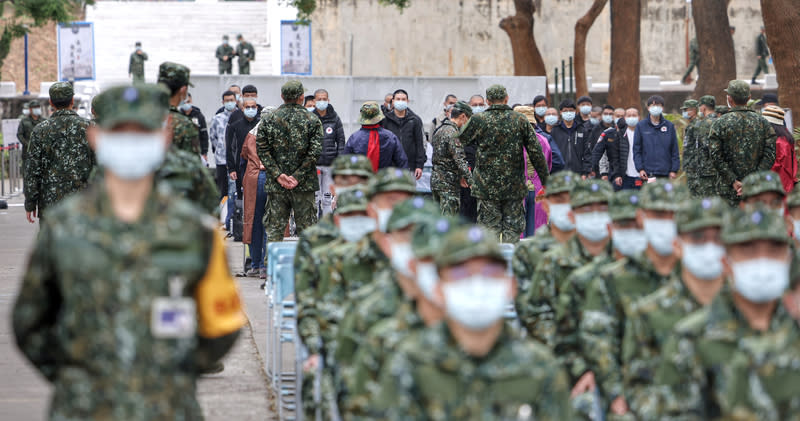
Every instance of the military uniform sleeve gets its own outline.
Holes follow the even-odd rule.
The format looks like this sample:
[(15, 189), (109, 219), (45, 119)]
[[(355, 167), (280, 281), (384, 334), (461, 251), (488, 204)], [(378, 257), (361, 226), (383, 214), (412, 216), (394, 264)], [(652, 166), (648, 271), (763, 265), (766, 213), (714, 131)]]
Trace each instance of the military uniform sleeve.
[(716, 167), (719, 174), (719, 180), (722, 187), (729, 188), (736, 180), (736, 176), (722, 152), (722, 143), (725, 136), (723, 132), (725, 129), (725, 123), (724, 119), (720, 118), (713, 123), (707, 140), (707, 144), (709, 153), (709, 157)]
[(620, 347), (619, 339), (622, 327), (619, 316), (613, 305), (607, 285), (608, 280), (604, 277), (596, 277), (590, 283), (587, 289), (580, 324), (579, 333), (584, 355), (589, 369), (595, 373), (596, 380), (610, 401), (622, 394), (622, 384), (621, 369), (619, 361)]
[(686, 129), (683, 140), (683, 146), (682, 167), (684, 172), (691, 176), (695, 175), (696, 170), (695, 166), (695, 162), (697, 145), (695, 124), (690, 124)]
[(762, 156), (758, 166), (759, 170), (767, 170), (771, 169), (775, 162), (776, 156), (776, 142), (777, 136), (773, 128), (761, 117), (761, 121), (763, 125), (762, 134), (764, 145)]
[(401, 348), (390, 358), (381, 370), (379, 393), (375, 401), (375, 410), (384, 415), (375, 419), (386, 419), (394, 421), (403, 421), (428, 420), (419, 400), (414, 372), (415, 366), (409, 359), (404, 350)]
[[(519, 286), (519, 296), (522, 296), (529, 288), (532, 276), (535, 270), (535, 260), (533, 257), (533, 253), (530, 252), (532, 245), (528, 245), (527, 242), (518, 244), (514, 251), (512, 258), (512, 270)], [(528, 240), (532, 242), (536, 240)]]
[(621, 359), (625, 381), (625, 398), (631, 410), (643, 419), (658, 419), (660, 414), (660, 399), (662, 394), (660, 388), (654, 386), (653, 382), (656, 369), (660, 361), (658, 357), (662, 349), (652, 349), (657, 345), (646, 312), (642, 311), (636, 302), (631, 308), (625, 322), (625, 330), (621, 347)]
[(462, 126), (459, 132), (458, 137), (462, 145), (467, 146), (476, 145), (477, 141), (477, 133), (479, 130), (480, 123), (478, 121), (475, 116), (474, 116), (467, 120), (467, 123)]
[(24, 119), (20, 119), (17, 131), (16, 136), (18, 140), (23, 146), (27, 146), (27, 139), (25, 127), (25, 119), (23, 118)]
[(316, 169), (316, 163), (322, 151), (322, 140), (324, 137), (323, 127), (321, 122), (318, 118), (313, 117), (309, 128), (308, 139), (309, 143), (305, 157), (302, 161), (300, 167), (296, 169), (292, 175), (294, 178), (299, 180), (300, 174), (306, 173), (311, 169)]
[(659, 391), (663, 399), (658, 410), (660, 416), (668, 419), (695, 420), (699, 421), (708, 418), (703, 403), (703, 390), (707, 387), (702, 370), (699, 365), (694, 342), (682, 335), (675, 333), (666, 343), (662, 351), (663, 357), (655, 375), (654, 387)]
[(552, 256), (548, 253), (536, 268), (528, 291), (518, 299), (517, 305), (520, 321), (532, 337), (549, 346), (553, 346), (555, 333), (554, 314), (555, 310), (553, 300), (556, 296), (556, 286), (553, 277), (557, 271), (556, 265)]
[(471, 178), (471, 173), (467, 162), (465, 156), (463, 148), (457, 136), (453, 135), (451, 136), (447, 136), (444, 140), (448, 149), (448, 152), (452, 157), (458, 168), (462, 178), (470, 182)]
[(570, 377), (576, 380), (588, 370), (587, 365), (582, 356), (582, 350), (580, 346), (578, 327), (580, 316), (580, 303), (581, 299), (577, 286), (579, 274), (574, 270), (563, 282), (561, 290), (555, 300), (555, 323), (554, 347), (555, 353), (563, 363)]
[(219, 211), (219, 195), (220, 193), (214, 180), (209, 172), (203, 165), (198, 162), (198, 168), (195, 172), (195, 176), (197, 179), (195, 182), (194, 189), (198, 197), (194, 199), (196, 203), (200, 205), (212, 215), (218, 215)]
[[(272, 146), (270, 129), (271, 121), (267, 118), (262, 119), (258, 129), (256, 141), (258, 156), (272, 180), (276, 180), (282, 173), (275, 160), (272, 155)], [(228, 161), (228, 166), (231, 166), (231, 161)]]
[(317, 299), (316, 293), (319, 285), (319, 265), (311, 249), (308, 239), (301, 235), (297, 248), (294, 263), (296, 273), (295, 280), (295, 289), (297, 297), (297, 317), (298, 333), (310, 354), (319, 354), (322, 347), (318, 317), (318, 313), (316, 305)]
[(44, 169), (43, 147), (40, 135), (41, 131), (35, 128), (32, 133), (28, 147), (27, 156), (23, 167), (25, 204), (24, 204), (26, 212), (32, 212), (36, 210), (40, 199), (40, 185), (41, 179)]
[(546, 159), (543, 152), (534, 130), (531, 125), (526, 122), (522, 125), (524, 132), (524, 146), (527, 151), (529, 160), (533, 165), (537, 173), (542, 184), (545, 185), (549, 175), (549, 171)]

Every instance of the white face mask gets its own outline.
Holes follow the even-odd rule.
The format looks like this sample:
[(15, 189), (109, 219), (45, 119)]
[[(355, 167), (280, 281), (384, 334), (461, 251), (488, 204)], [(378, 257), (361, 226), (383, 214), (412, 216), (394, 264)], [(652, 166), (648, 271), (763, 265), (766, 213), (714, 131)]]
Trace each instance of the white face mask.
[(319, 100), (321, 101), (316, 101), (315, 104), (316, 109), (323, 111), (327, 109), (329, 104), (329, 102), (324, 100)]
[(612, 124), (613, 120), (614, 120), (613, 115), (609, 115), (605, 114), (603, 115), (602, 116), (602, 121), (606, 124)]
[(699, 279), (709, 281), (718, 279), (722, 276), (723, 268), (722, 259), (725, 254), (724, 246), (711, 242), (700, 244), (682, 243), (682, 263), (690, 273)]
[(30, 109), (26, 109), (28, 108), (22, 110), (23, 115), (27, 116), (30, 115)]
[(639, 120), (637, 117), (626, 117), (625, 119), (626, 123), (629, 127), (633, 129), (638, 124)]
[(800, 220), (795, 220), (797, 221), (793, 221), (793, 228), (794, 236), (795, 240), (796, 240), (800, 241)]
[(677, 234), (677, 228), (674, 220), (662, 219), (653, 219), (645, 218), (643, 226), (645, 234), (649, 243), (658, 254), (662, 256), (667, 256), (673, 254), (673, 242)]
[(315, 107), (306, 107), (306, 108), (309, 113), (313, 113), (315, 111)]
[(394, 108), (400, 111), (406, 110), (408, 107), (408, 102), (406, 101), (405, 101), (398, 100), (394, 101)]
[(32, 111), (33, 115), (37, 116), (41, 116), (42, 114), (42, 109), (40, 108), (33, 108)]
[(234, 101), (227, 101), (229, 102), (224, 102), (224, 106), (225, 110), (229, 111), (233, 111), (236, 107), (236, 102)]
[(661, 106), (657, 105), (653, 105), (648, 108), (649, 114), (655, 117), (659, 117), (662, 113), (663, 112), (663, 108)]
[(587, 213), (574, 213), (575, 218), (577, 233), (591, 242), (598, 242), (607, 238), (608, 232), (607, 226), (610, 222), (610, 218), (608, 212), (591, 212)]
[(552, 224), (562, 231), (571, 231), (575, 228), (575, 224), (569, 219), (568, 214), (571, 210), (571, 204), (549, 204), (549, 218)]
[(96, 156), (98, 164), (106, 168), (118, 177), (128, 180), (140, 179), (152, 173), (162, 164), (166, 150), (165, 140), (163, 134), (159, 132), (143, 133), (124, 132), (118, 133), (100, 132), (97, 136), (97, 145)]
[(390, 245), (391, 254), (390, 261), (393, 267), (397, 272), (408, 278), (414, 277), (410, 269), (409, 265), (413, 257), (413, 251), (411, 245), (405, 242), (401, 243), (395, 242)]
[(479, 275), (475, 275), (465, 279), (443, 285), (443, 290), (446, 312), (449, 318), (470, 330), (484, 330), (501, 319), (505, 313), (510, 300), (510, 288), (508, 280), (503, 278), (487, 278)]
[(544, 120), (547, 125), (553, 126), (558, 123), (558, 117), (554, 115), (549, 115), (544, 117)]
[(544, 116), (547, 109), (547, 107), (543, 106), (539, 106), (541, 107), (536, 107), (534, 108), (535, 114), (541, 117)]
[(351, 243), (359, 241), (362, 238), (375, 230), (376, 223), (374, 219), (367, 216), (359, 215), (353, 216), (339, 217), (339, 230), (344, 240)]
[(579, 110), (583, 115), (587, 115), (591, 112), (592, 106), (590, 105), (579, 106)]
[(612, 242), (614, 247), (623, 255), (627, 257), (633, 257), (642, 253), (647, 248), (647, 239), (643, 230), (637, 229), (614, 229), (612, 232)]
[(431, 262), (418, 262), (417, 265), (416, 281), (421, 291), (427, 299), (432, 301), (435, 300), (434, 290), (439, 280), (437, 268), (435, 264)]
[(392, 214), (393, 209), (389, 208), (390, 209), (384, 209), (376, 208), (377, 220), (377, 228), (379, 232), (386, 233), (387, 229), (388, 222)]
[(790, 263), (785, 260), (779, 260), (768, 258), (757, 258), (731, 264), (733, 274), (734, 286), (737, 292), (750, 301), (756, 303), (762, 303), (777, 299), (783, 294), (789, 284), (789, 275)]

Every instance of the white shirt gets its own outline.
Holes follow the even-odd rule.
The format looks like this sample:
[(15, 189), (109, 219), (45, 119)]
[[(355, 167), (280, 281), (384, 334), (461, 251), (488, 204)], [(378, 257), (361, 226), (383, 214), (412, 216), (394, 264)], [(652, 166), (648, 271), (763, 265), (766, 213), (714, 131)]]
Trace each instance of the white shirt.
[(639, 178), (639, 174), (636, 170), (633, 155), (634, 130), (629, 127), (626, 129), (629, 146), (626, 173), (627, 177)]

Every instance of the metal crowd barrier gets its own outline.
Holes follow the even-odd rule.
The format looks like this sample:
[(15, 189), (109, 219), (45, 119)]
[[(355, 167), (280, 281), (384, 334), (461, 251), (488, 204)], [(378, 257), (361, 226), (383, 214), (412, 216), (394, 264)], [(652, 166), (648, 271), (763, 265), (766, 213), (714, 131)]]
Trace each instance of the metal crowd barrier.
[(23, 190), (22, 153), (22, 146), (18, 142), (5, 147), (0, 147), (0, 198), (8, 198), (22, 194)]

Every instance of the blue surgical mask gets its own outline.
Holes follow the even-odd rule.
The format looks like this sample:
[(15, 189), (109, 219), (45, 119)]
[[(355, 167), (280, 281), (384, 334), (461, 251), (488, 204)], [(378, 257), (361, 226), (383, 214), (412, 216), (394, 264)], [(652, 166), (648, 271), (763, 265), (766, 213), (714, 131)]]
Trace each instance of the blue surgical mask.
[(233, 101), (224, 102), (224, 105), (225, 110), (229, 111), (233, 111), (236, 107), (236, 102), (234, 101)]
[(723, 268), (722, 259), (725, 254), (725, 250), (721, 245), (711, 242), (700, 244), (682, 243), (682, 263), (690, 273), (699, 279), (709, 281), (717, 279), (722, 276)]
[(573, 121), (575, 118), (576, 113), (573, 111), (564, 111), (566, 112), (562, 112), (561, 115), (563, 120), (569, 122)]
[(430, 262), (418, 262), (416, 269), (416, 280), (419, 287), (425, 298), (432, 301), (435, 300), (435, 295), (434, 290), (439, 281), (438, 271), (435, 264)]
[(374, 219), (363, 215), (358, 215), (354, 216), (343, 216), (339, 218), (339, 231), (345, 241), (351, 243), (356, 242), (371, 232), (375, 231), (376, 223)]
[(599, 120), (597, 118), (591, 117), (590, 117), (589, 121), (593, 126), (597, 126), (599, 124)]
[(42, 109), (37, 107), (38, 108), (33, 108), (32, 111), (33, 115), (37, 116), (41, 116), (42, 114)]
[(235, 95), (236, 99), (237, 102), (241, 102), (241, 95), (239, 94), (237, 94)]
[(181, 102), (178, 107), (180, 110), (184, 112), (189, 111), (192, 109), (192, 105), (190, 104), (191, 103)]
[(789, 275), (790, 263), (786, 260), (761, 257), (740, 262), (731, 263), (735, 290), (749, 301), (757, 303), (763, 303), (780, 298), (789, 284)]
[(591, 111), (592, 107), (591, 105), (584, 105), (579, 107), (579, 111), (584, 115), (588, 115)]
[(318, 101), (316, 101), (315, 106), (317, 110), (323, 111), (327, 109), (329, 104), (328, 101), (322, 100)]
[(545, 106), (534, 107), (534, 111), (536, 115), (541, 117), (544, 116), (545, 113), (547, 109), (547, 107)]
[(484, 106), (476, 106), (472, 107), (473, 114), (476, 114), (484, 112), (486, 109), (486, 107)]
[(609, 124), (609, 125), (613, 123), (613, 115), (602, 115), (602, 120), (605, 124)]
[(683, 111), (682, 113), (682, 117), (683, 119), (687, 119), (687, 121), (690, 117), (688, 111)]
[(568, 215), (571, 210), (571, 204), (549, 204), (549, 219), (551, 223), (561, 231), (571, 231), (576, 228), (573, 222), (569, 219)]
[(443, 285), (442, 291), (444, 296), (446, 313), (450, 319), (470, 330), (479, 331), (487, 328), (502, 319), (511, 301), (510, 283), (507, 279), (499, 278), (489, 278), (476, 275), (468, 278)]
[(608, 234), (607, 226), (611, 221), (608, 212), (590, 212), (586, 213), (575, 213), (575, 223), (577, 232), (579, 235), (592, 242), (598, 242), (607, 238)]
[(558, 122), (558, 116), (550, 115), (544, 117), (544, 120), (547, 125), (553, 126), (557, 124)]
[(793, 222), (793, 226), (794, 238), (798, 240), (800, 240), (800, 220), (796, 220), (794, 221)]
[(625, 119), (626, 123), (629, 127), (633, 128), (638, 124), (639, 120), (637, 117), (626, 117)]
[(313, 113), (315, 111), (315, 107), (306, 107), (306, 110), (311, 113)]
[(401, 101), (397, 100), (395, 101), (394, 102), (394, 108), (400, 111), (406, 110), (408, 107), (408, 102), (406, 101)]
[(244, 115), (248, 118), (253, 118), (257, 115), (258, 111), (257, 108), (245, 108), (243, 112), (244, 112)]
[(646, 218), (643, 225), (644, 231), (649, 243), (658, 254), (662, 256), (667, 256), (673, 254), (673, 241), (677, 235), (677, 229), (676, 224), (673, 220), (667, 219), (658, 219)]
[(614, 229), (612, 232), (612, 241), (614, 248), (627, 257), (633, 257), (642, 253), (647, 248), (647, 239), (643, 231), (639, 229)]
[(653, 105), (648, 108), (648, 112), (653, 116), (657, 117), (661, 115), (663, 111), (663, 107), (659, 105)]
[(410, 267), (410, 263), (413, 258), (413, 252), (410, 243), (404, 242), (403, 243), (393, 242), (390, 247), (391, 252), (390, 262), (393, 268), (400, 274), (408, 278), (414, 277)]
[(96, 156), (98, 164), (104, 167), (117, 176), (126, 180), (135, 180), (140, 179), (152, 173), (162, 164), (166, 150), (164, 135), (159, 132), (142, 133), (126, 132), (118, 133), (100, 132), (97, 137), (97, 145)]

